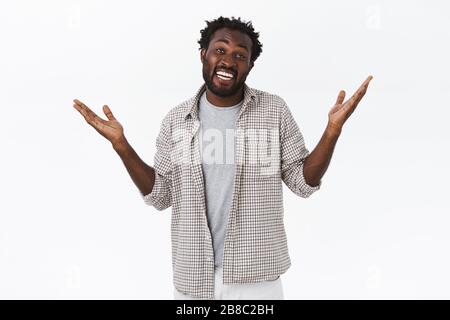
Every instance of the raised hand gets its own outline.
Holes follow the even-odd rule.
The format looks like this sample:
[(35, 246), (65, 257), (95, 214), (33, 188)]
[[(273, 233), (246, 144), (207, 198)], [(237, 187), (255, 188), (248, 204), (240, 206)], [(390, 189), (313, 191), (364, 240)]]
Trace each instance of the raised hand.
[(335, 104), (329, 112), (328, 117), (329, 117), (328, 126), (332, 131), (341, 132), (343, 126), (345, 122), (350, 116), (356, 108), (358, 104), (365, 94), (367, 90), (369, 83), (373, 77), (369, 76), (352, 96), (352, 97), (345, 102), (343, 102), (345, 97), (345, 91), (341, 90), (338, 95), (337, 100)]
[(95, 114), (92, 110), (79, 100), (75, 99), (73, 107), (79, 111), (83, 116), (88, 124), (90, 125), (98, 132), (107, 139), (114, 145), (115, 143), (119, 142), (124, 139), (124, 131), (122, 126), (115, 118), (108, 106), (106, 105), (103, 106), (103, 111), (106, 116), (108, 120), (101, 119), (97, 114)]

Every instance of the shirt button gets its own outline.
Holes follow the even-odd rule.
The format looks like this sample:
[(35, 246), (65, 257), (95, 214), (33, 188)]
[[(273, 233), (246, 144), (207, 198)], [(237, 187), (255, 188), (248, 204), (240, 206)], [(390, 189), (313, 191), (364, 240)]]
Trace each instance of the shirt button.
[(211, 257), (207, 257), (206, 260), (208, 261), (212, 261), (212, 258)]

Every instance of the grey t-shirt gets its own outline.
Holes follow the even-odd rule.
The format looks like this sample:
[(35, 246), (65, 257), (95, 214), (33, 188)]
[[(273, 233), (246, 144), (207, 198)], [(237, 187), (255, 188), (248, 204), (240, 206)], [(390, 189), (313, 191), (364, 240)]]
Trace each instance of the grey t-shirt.
[(232, 197), (234, 184), (235, 167), (234, 166), (234, 133), (236, 120), (243, 102), (243, 101), (236, 105), (228, 107), (220, 107), (212, 105), (207, 99), (205, 90), (199, 102), (200, 133), (199, 140), (202, 159), (202, 165), (205, 187), (206, 207), (208, 223), (211, 233), (214, 252), (215, 267), (222, 267), (223, 259), (223, 249)]

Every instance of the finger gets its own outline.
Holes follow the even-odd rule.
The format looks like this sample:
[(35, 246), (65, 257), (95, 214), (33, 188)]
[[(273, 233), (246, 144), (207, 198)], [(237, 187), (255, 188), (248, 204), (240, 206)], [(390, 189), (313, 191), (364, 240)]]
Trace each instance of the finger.
[(369, 84), (373, 77), (370, 75), (363, 83), (358, 90), (359, 91), (358, 95), (359, 97), (359, 101), (366, 92)]
[(93, 114), (92, 110), (83, 103), (77, 99), (74, 99), (73, 101), (75, 105), (74, 104), (74, 108), (76, 104), (77, 108), (77, 110), (81, 110), (85, 112), (82, 113), (87, 116), (89, 112), (92, 112)]
[(366, 93), (369, 82), (374, 78), (370, 75), (363, 83), (358, 89), (347, 101), (343, 103), (342, 108), (345, 114), (347, 114), (347, 117), (351, 115), (354, 111), (362, 98), (365, 94)]
[(367, 90), (369, 84), (373, 77), (370, 75), (363, 83), (358, 89), (347, 102), (349, 103), (349, 106), (353, 106), (356, 107), (356, 106), (365, 94)]
[(351, 114), (357, 106), (359, 102), (362, 98), (364, 94), (365, 93), (357, 92), (345, 103), (343, 109), (344, 109), (346, 113)]
[(370, 75), (361, 85), (358, 89), (356, 93), (355, 94), (359, 93), (360, 92), (367, 90), (368, 86), (370, 82), (370, 81), (374, 78)]
[(370, 76), (367, 77), (361, 85), (359, 89), (366, 88), (368, 87), (368, 85), (373, 78), (374, 77), (370, 75)]
[(338, 95), (336, 102), (336, 105), (341, 104), (342, 104), (345, 98), (345, 91), (343, 90), (341, 90)]
[(87, 107), (84, 103), (77, 99), (74, 99), (73, 102), (78, 105), (78, 106), (87, 108)]
[(109, 120), (116, 120), (112, 112), (108, 106), (106, 105), (103, 106), (103, 111), (106, 116)]
[(78, 112), (79, 110), (79, 112), (85, 119), (87, 116), (87, 112), (84, 108), (79, 105), (74, 103), (73, 106)]
[(98, 126), (102, 125), (105, 120), (101, 119), (99, 116), (83, 103), (80, 101), (76, 99), (74, 99), (74, 107), (83, 115), (85, 119), (89, 124), (94, 126)]
[(351, 100), (353, 99), (354, 100), (358, 99), (364, 92), (365, 94), (366, 86), (366, 82), (364, 82), (355, 92), (350, 99)]

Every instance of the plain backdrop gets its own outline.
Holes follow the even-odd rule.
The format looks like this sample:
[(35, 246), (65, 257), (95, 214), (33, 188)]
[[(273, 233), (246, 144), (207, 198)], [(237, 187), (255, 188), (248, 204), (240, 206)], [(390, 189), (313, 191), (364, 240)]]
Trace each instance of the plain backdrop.
[(263, 45), (263, 52), (246, 82), (252, 87), (280, 95), (288, 104), (304, 136), (307, 148), (312, 151), (323, 133), (329, 112), (341, 88), (351, 95), (369, 74), (374, 76), (366, 95), (345, 126), (320, 190), (307, 199), (298, 197), (284, 187), (285, 220), (292, 266), (282, 277), (286, 299), (450, 299), (449, 215), (448, 194), (449, 168), (449, 107), (450, 5), (445, 1), (331, 1), (126, 1), (13, 0), (0, 2), (0, 135), (1, 139), (0, 180), (0, 299), (173, 299), (170, 235), (170, 208), (161, 212), (145, 204), (110, 143), (89, 126), (72, 106), (72, 100), (78, 97), (100, 115), (102, 104), (108, 104), (125, 129), (126, 136), (140, 156), (149, 164), (153, 164), (156, 137), (163, 117), (174, 106), (193, 95), (203, 82), (197, 41), (206, 22), (221, 15), (239, 17), (252, 21)]

